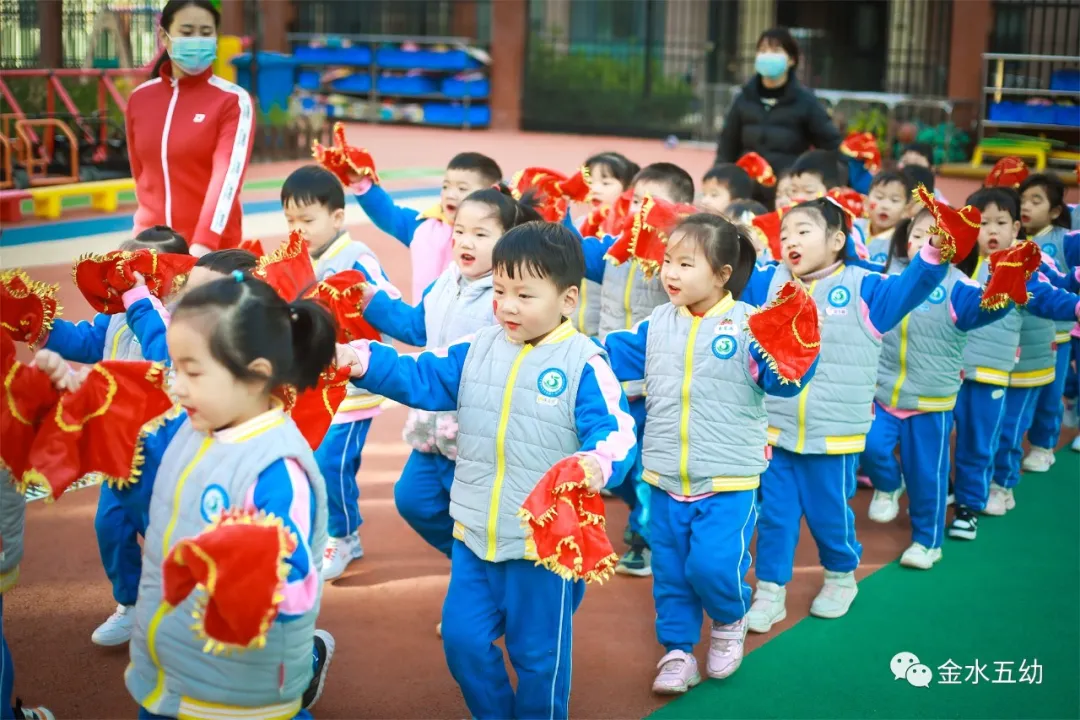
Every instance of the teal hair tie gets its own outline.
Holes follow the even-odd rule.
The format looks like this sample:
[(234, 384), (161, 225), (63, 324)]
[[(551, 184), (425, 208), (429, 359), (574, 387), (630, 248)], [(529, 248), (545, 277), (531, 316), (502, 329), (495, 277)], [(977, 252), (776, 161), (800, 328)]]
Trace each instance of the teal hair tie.
[(244, 279), (244, 275), (242, 271), (238, 270), (233, 270), (232, 275), (233, 279), (238, 283), (242, 282)]

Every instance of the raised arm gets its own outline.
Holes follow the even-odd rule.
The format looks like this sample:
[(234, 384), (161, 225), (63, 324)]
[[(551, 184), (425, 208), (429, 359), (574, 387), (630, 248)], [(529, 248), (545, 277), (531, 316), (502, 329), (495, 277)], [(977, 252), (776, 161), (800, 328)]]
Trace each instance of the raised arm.
[(415, 347), (425, 347), (427, 343), (426, 326), (426, 311), (424, 300), (434, 286), (434, 282), (424, 292), (420, 302), (415, 306), (411, 306), (399, 297), (393, 297), (384, 291), (375, 292), (364, 309), (364, 317), (376, 330)]
[(169, 363), (169, 358), (166, 334), (171, 317), (169, 312), (157, 297), (152, 296), (144, 284), (126, 292), (122, 297), (126, 310), (127, 323), (141, 346), (143, 358), (146, 360)]
[(387, 192), (379, 185), (374, 184), (370, 179), (364, 178), (352, 185), (357, 202), (372, 221), (379, 229), (393, 237), (406, 246), (411, 244), (415, 232), (422, 222), (419, 211), (397, 206)]
[(920, 251), (901, 274), (885, 276), (878, 274), (867, 275), (862, 284), (861, 299), (868, 311), (866, 316), (873, 332), (883, 335), (901, 322), (904, 317), (926, 300), (933, 291), (945, 278), (949, 266), (941, 261), (940, 250), (927, 243)]
[(581, 442), (579, 454), (593, 459), (599, 464), (605, 485), (618, 485), (633, 465), (635, 457), (636, 435), (634, 420), (629, 413), (627, 400), (615, 375), (601, 356), (594, 356), (586, 364), (579, 383), (575, 407), (575, 420), (578, 436)]
[(996, 310), (988, 311), (981, 308), (982, 288), (973, 280), (963, 280), (954, 284), (950, 299), (950, 314), (957, 329), (966, 333), (989, 324), (1005, 316), (1015, 308), (1011, 302), (1004, 307)]
[(82, 321), (76, 324), (59, 318), (55, 320), (47, 338), (42, 347), (55, 352), (65, 359), (76, 363), (91, 364), (104, 360), (104, 344), (111, 316), (97, 313), (91, 321)]
[(755, 344), (751, 343), (749, 354), (750, 375), (761, 389), (768, 394), (780, 397), (797, 397), (814, 377), (820, 356), (818, 356), (797, 383), (782, 380), (761, 353)]
[(1055, 287), (1040, 274), (1031, 278), (1028, 283), (1029, 299), (1025, 309), (1035, 316), (1053, 320), (1066, 321), (1080, 318), (1080, 298), (1075, 294)]
[(431, 411), (451, 411), (457, 409), (457, 398), (464, 362), (471, 342), (467, 338), (443, 349), (427, 351), (412, 355), (401, 355), (389, 345), (365, 341), (358, 341), (347, 347), (353, 351), (355, 357), (339, 357), (339, 364), (351, 364), (354, 368), (352, 381), (355, 385), (413, 408)]
[(607, 235), (603, 238), (592, 237), (582, 238), (582, 248), (585, 259), (585, 278), (594, 282), (602, 283), (606, 264), (605, 255), (618, 238)]

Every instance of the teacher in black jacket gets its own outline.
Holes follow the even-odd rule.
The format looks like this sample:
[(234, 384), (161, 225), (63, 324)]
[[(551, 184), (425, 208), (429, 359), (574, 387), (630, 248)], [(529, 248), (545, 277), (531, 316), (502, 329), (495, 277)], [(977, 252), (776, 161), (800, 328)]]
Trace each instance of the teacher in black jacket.
[(777, 173), (792, 165), (798, 156), (812, 147), (827, 150), (836, 150), (842, 141), (840, 133), (820, 103), (811, 91), (801, 85), (794, 74), (799, 61), (799, 47), (788, 31), (782, 28), (773, 28), (763, 33), (758, 42), (755, 63), (756, 74), (742, 89), (727, 113), (718, 143), (716, 163), (735, 163), (743, 154), (753, 151), (763, 156)]

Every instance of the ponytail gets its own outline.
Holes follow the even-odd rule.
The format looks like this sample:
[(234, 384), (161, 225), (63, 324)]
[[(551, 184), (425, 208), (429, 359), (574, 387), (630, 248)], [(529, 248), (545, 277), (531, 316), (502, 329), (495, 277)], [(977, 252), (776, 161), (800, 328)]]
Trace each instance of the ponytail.
[(916, 218), (912, 217), (902, 219), (894, 228), (890, 241), (888, 254), (885, 266), (887, 268), (891, 265), (893, 260), (898, 258), (904, 260), (910, 259), (908, 255), (908, 243), (911, 230)]
[(735, 263), (732, 263), (732, 273), (725, 286), (734, 300), (739, 300), (748, 283), (756, 265), (758, 251), (747, 228), (741, 225), (736, 227), (738, 243), (738, 255)]
[(298, 300), (288, 306), (290, 320), (293, 362), (287, 382), (293, 385), (300, 391), (317, 386), (320, 374), (334, 361), (336, 347), (336, 325), (331, 315), (322, 305), (310, 300)]

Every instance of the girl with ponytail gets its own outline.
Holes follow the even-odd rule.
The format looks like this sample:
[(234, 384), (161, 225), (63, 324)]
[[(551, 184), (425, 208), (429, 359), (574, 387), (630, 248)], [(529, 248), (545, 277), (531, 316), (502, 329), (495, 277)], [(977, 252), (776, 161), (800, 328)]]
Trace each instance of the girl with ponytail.
[(659, 694), (682, 694), (702, 680), (693, 649), (700, 639), (703, 609), (713, 622), (706, 673), (717, 680), (730, 676), (741, 665), (751, 589), (744, 578), (751, 564), (749, 546), (756, 525), (758, 477), (766, 470), (767, 421), (765, 395), (794, 396), (813, 377), (816, 360), (797, 378), (782, 378), (746, 323), (755, 311), (740, 299), (755, 268), (757, 251), (747, 231), (714, 214), (695, 214), (686, 218), (669, 236), (659, 277), (670, 299), (632, 329), (609, 333), (604, 342), (618, 380), (644, 379), (648, 390), (642, 449), (643, 480), (650, 486), (650, 534), (657, 637), (665, 649), (652, 689)]

